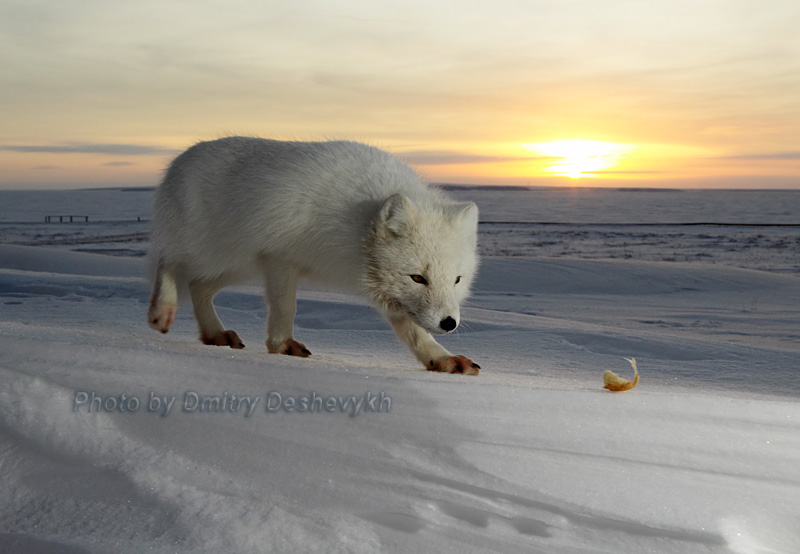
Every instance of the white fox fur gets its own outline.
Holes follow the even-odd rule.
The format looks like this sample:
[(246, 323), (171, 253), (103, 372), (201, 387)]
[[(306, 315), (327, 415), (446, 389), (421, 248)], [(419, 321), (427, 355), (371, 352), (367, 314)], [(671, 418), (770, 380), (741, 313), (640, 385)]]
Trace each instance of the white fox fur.
[(266, 298), (269, 308), (266, 342), (269, 352), (305, 356), (311, 353), (293, 337), (297, 281), (303, 277), (334, 284), (369, 298), (419, 360), (430, 370), (477, 375), (480, 367), (465, 356), (453, 356), (430, 336), (453, 331), (460, 321), (460, 304), (467, 295), (477, 268), (476, 242), (478, 210), (473, 203), (454, 203), (424, 184), (414, 171), (384, 151), (354, 142), (287, 142), (245, 137), (231, 137), (195, 145), (173, 160), (157, 193), (152, 223), (150, 258), (155, 279), (148, 319), (152, 327), (166, 333), (175, 320), (179, 283), (188, 284), (202, 342), (239, 348), (244, 346), (236, 332), (224, 329), (211, 300), (222, 287), (263, 275), (266, 282)]

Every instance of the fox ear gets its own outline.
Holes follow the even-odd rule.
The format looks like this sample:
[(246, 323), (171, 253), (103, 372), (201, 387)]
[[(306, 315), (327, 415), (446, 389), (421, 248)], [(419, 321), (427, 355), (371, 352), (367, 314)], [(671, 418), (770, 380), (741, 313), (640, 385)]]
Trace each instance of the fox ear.
[(455, 212), (455, 220), (457, 221), (466, 228), (471, 229), (477, 229), (478, 221), (478, 208), (476, 204), (471, 202), (456, 205)]
[(395, 235), (400, 235), (407, 229), (414, 216), (414, 207), (410, 200), (404, 195), (400, 194), (396, 194), (389, 197), (382, 205), (379, 215), (379, 221), (381, 225)]

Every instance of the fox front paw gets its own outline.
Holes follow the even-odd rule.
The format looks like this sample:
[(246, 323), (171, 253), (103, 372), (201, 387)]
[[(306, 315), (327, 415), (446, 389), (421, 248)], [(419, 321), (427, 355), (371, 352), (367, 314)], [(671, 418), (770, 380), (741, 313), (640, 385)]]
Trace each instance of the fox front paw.
[(478, 376), (480, 372), (480, 366), (465, 356), (459, 355), (455, 356), (449, 356), (436, 360), (430, 360), (427, 370), (431, 371)]
[(226, 330), (214, 336), (201, 335), (201, 342), (207, 345), (224, 346), (228, 346), (235, 349), (243, 349), (245, 346), (241, 339), (235, 331), (230, 330)]
[(288, 340), (283, 342), (276, 346), (272, 346), (268, 340), (267, 345), (269, 353), (273, 353), (303, 357), (308, 357), (312, 354), (306, 347), (305, 345), (293, 339)]

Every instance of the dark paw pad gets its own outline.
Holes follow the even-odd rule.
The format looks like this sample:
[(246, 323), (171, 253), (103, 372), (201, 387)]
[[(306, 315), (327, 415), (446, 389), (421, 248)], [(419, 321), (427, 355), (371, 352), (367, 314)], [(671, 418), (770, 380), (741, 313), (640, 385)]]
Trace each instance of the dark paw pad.
[(281, 354), (302, 357), (307, 357), (311, 356), (311, 352), (307, 349), (305, 345), (293, 339), (290, 339), (277, 345), (276, 345), (268, 340), (267, 342), (268, 352), (275, 354)]
[(465, 356), (457, 355), (459, 356), (450, 356), (433, 362), (428, 368), (429, 371), (443, 372), (447, 373), (477, 376), (480, 372), (480, 366)]
[(226, 346), (236, 349), (243, 349), (245, 346), (241, 339), (235, 331), (227, 330), (212, 337), (204, 335), (201, 336), (201, 340), (205, 345)]
[(280, 353), (287, 355), (303, 357), (309, 357), (311, 353), (304, 344), (294, 340), (290, 340), (285, 343)]

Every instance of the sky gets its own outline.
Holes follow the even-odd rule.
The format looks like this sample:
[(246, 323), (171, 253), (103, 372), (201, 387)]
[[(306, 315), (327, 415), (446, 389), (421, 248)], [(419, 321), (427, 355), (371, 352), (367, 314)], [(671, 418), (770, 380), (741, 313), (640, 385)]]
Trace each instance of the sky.
[(392, 151), (432, 182), (509, 185), (751, 188), (800, 188), (800, 3), (795, 0), (522, 0), (459, 1), (251, 0), (0, 0), (0, 189), (156, 185), (170, 159), (195, 142), (235, 134), (297, 140), (353, 139)]

